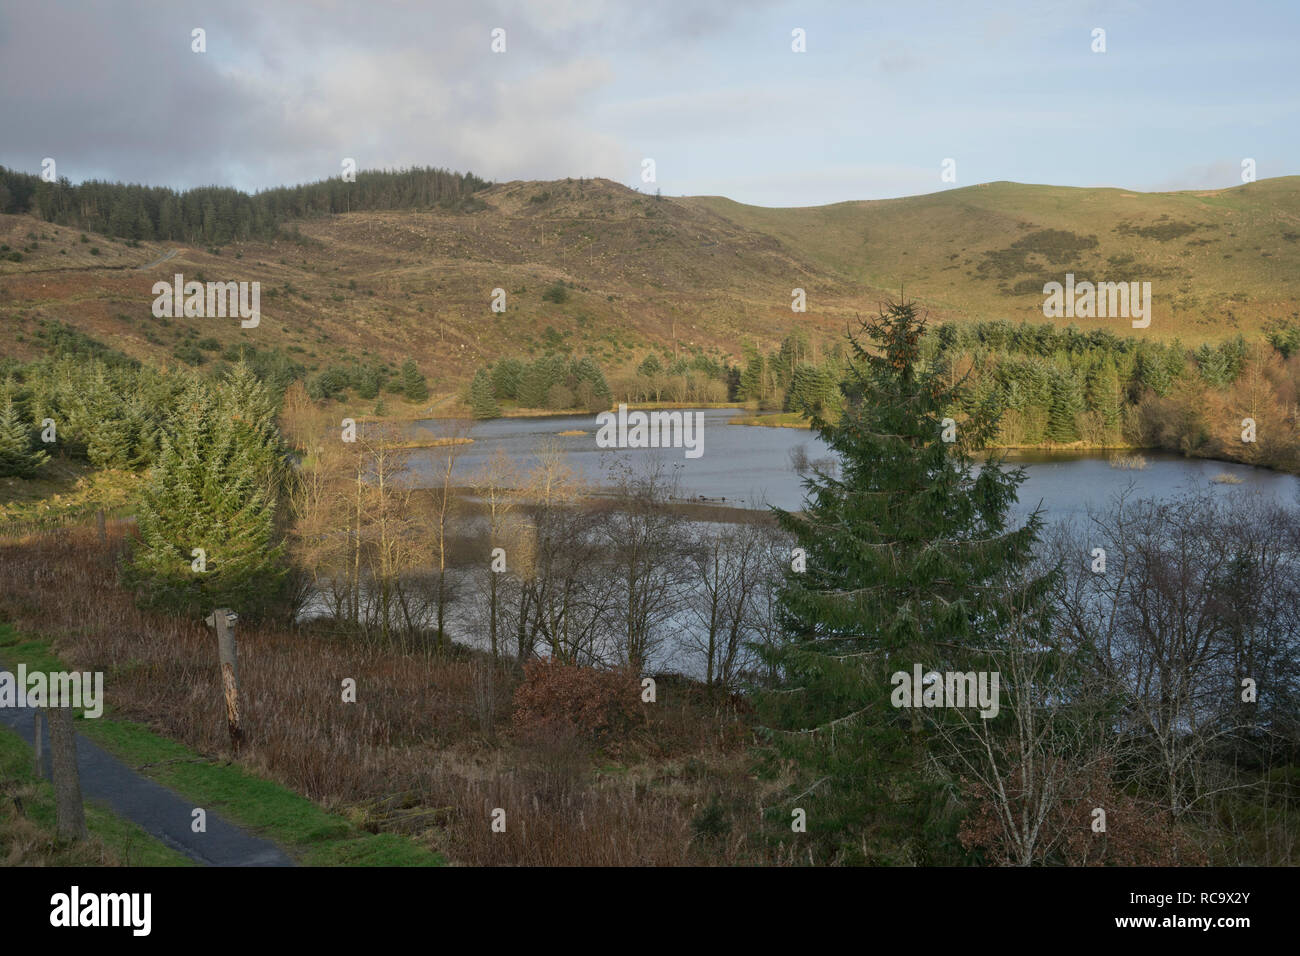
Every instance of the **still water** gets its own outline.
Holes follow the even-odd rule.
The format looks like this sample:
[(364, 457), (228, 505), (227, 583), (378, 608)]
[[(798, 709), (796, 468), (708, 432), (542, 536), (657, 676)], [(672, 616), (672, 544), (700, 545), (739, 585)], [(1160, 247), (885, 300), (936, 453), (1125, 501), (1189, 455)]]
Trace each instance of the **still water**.
[[(502, 448), (524, 472), (536, 463), (536, 449), (550, 440), (565, 453), (566, 464), (594, 488), (610, 484), (610, 467), (622, 463), (635, 468), (651, 455), (677, 469), (681, 498), (703, 498), (730, 506), (755, 508), (770, 504), (794, 511), (802, 506), (802, 483), (792, 464), (800, 455), (812, 462), (830, 457), (828, 449), (811, 430), (727, 424), (742, 414), (733, 409), (704, 409), (703, 455), (688, 460), (683, 449), (597, 449), (595, 415), (500, 419), (477, 423), (470, 434), (475, 443), (463, 449), (454, 473), (455, 482), (466, 485), (496, 451)], [(1143, 452), (1146, 468), (1130, 470), (1111, 467), (1109, 453), (1027, 452), (1014, 455), (1010, 463), (1024, 466), (1028, 477), (1020, 487), (1018, 512), (1026, 513), (1041, 503), (1048, 516), (1062, 517), (1106, 504), (1114, 495), (1132, 486), (1134, 497), (1164, 497), (1192, 487), (1212, 489), (1216, 495), (1258, 494), (1293, 506), (1300, 502), (1300, 478), (1249, 466), (1180, 457), (1169, 453)], [(438, 448), (415, 451), (410, 462), (417, 484), (433, 484)], [(1238, 484), (1216, 483), (1210, 479), (1227, 474), (1240, 480)], [(436, 431), (436, 421), (417, 424)], [(570, 430), (584, 434), (559, 435)]]
[[(674, 466), (679, 482), (678, 497), (742, 508), (761, 508), (769, 504), (796, 511), (803, 504), (803, 485), (794, 465), (798, 461), (830, 460), (829, 450), (810, 430), (728, 424), (742, 414), (733, 409), (703, 409), (703, 455), (687, 459), (684, 449), (601, 449), (596, 446), (596, 415), (500, 419), (475, 424), (470, 434), (474, 443), (461, 447), (452, 480), (456, 485), (469, 485), (499, 449), (524, 473), (537, 463), (537, 448), (551, 442), (565, 454), (565, 464), (595, 490), (612, 485), (611, 469), (623, 465), (637, 471), (649, 461)], [(1213, 495), (1238, 496), (1256, 495), (1294, 507), (1300, 504), (1300, 478), (1251, 467), (1144, 451), (1145, 468), (1128, 470), (1111, 466), (1109, 453), (1025, 452), (1010, 458), (1012, 465), (1023, 465), (1028, 476), (1020, 487), (1017, 511), (1023, 515), (1041, 505), (1049, 522), (1107, 505), (1114, 496), (1127, 490), (1135, 498), (1168, 497), (1190, 489), (1210, 490)], [(449, 574), (453, 589), (462, 596), (448, 608), (447, 628), (452, 640), (487, 649), (486, 631), (475, 595), (481, 582), (475, 570), (457, 566)], [(652, 666), (703, 679), (703, 657), (688, 639), (696, 625), (683, 613), (665, 624), (662, 643), (652, 652)], [(414, 450), (409, 463), (415, 485), (436, 485), (443, 448)], [(438, 421), (416, 424), (415, 431), (439, 432)], [(1225, 475), (1236, 478), (1236, 484), (1211, 481)], [(324, 612), (324, 605), (306, 610), (306, 616)]]

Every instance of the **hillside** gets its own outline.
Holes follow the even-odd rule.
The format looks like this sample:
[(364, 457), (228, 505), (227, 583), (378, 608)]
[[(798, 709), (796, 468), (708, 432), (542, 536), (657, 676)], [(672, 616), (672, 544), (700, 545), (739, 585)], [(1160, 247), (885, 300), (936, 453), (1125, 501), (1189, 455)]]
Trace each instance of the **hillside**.
[[(855, 282), (892, 289), (904, 288), (939, 316), (959, 320), (1011, 319), (1042, 322), (1043, 283), (1062, 280), (1067, 271), (1098, 281), (1151, 281), (1155, 315), (1150, 334), (1167, 339), (1176, 335), (1193, 343), (1259, 327), (1271, 319), (1296, 318), (1300, 293), (1300, 177), (1284, 177), (1217, 191), (1137, 193), (1116, 189), (1087, 189), (997, 182), (904, 199), (843, 203), (813, 208), (775, 209), (747, 206), (716, 196), (687, 199), (686, 204), (713, 211), (741, 226), (775, 237), (833, 273)], [(1113, 319), (1092, 322), (1126, 334)]]
[[(902, 287), (938, 320), (1042, 320), (1042, 284), (1073, 270), (1079, 278), (1152, 281), (1155, 316), (1148, 335), (1197, 343), (1295, 316), (1300, 295), (1300, 176), (1210, 192), (1153, 193), (995, 183), (903, 199), (789, 209), (758, 208), (715, 197), (655, 198), (605, 180), (503, 183), (476, 192), (474, 208), (355, 212), (300, 220), (296, 237), (203, 248), (174, 243), (114, 240), (21, 215), (0, 215), (1, 356), (31, 358), (41, 349), (33, 334), (40, 319), (57, 319), (147, 362), (163, 362), (203, 341), (208, 354), (239, 342), (282, 349), (310, 369), (339, 361), (414, 357), (435, 382), (459, 383), (477, 366), (501, 356), (570, 349), (618, 368), (652, 346), (702, 349), (739, 358), (744, 341), (770, 348), (796, 322), (828, 336)], [(188, 279), (258, 281), (262, 285), (261, 324), (250, 330), (229, 319), (155, 319), (152, 285), (177, 273)], [(1130, 333), (1123, 319), (1077, 320), (1077, 325)], [(793, 287), (807, 290), (808, 313), (790, 312)], [(508, 293), (504, 315), (489, 309), (495, 287)]]

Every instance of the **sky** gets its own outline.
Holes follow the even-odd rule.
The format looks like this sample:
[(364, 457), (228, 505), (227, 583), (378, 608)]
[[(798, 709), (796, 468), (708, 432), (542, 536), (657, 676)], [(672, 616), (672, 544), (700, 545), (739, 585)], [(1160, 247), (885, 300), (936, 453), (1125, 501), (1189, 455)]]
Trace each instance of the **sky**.
[[(474, 173), (494, 181), (598, 176), (667, 195), (720, 195), (762, 206), (797, 206), (914, 195), (995, 180), (1150, 190), (1221, 188), (1241, 184), (1243, 159), (1254, 159), (1257, 178), (1300, 174), (1300, 1), (1120, 2), (914, 0), (802, 3), (763, 0), (606, 0), (403, 2), (392, 0), (225, 0), (218, 2), (115, 0), (6, 0), (0, 7), (0, 165), (38, 173), (46, 156), (73, 182), (94, 178), (172, 186), (231, 185), (248, 191), (338, 176), (347, 157), (363, 169), (429, 165)], [(205, 30), (206, 53), (192, 50), (194, 29)], [(504, 30), (505, 52), (492, 52), (492, 30)], [(806, 52), (793, 52), (794, 30), (804, 30)], [(642, 180), (646, 159), (654, 160), (654, 183)], [(1096, 29), (1104, 30), (1105, 52), (1094, 52)]]

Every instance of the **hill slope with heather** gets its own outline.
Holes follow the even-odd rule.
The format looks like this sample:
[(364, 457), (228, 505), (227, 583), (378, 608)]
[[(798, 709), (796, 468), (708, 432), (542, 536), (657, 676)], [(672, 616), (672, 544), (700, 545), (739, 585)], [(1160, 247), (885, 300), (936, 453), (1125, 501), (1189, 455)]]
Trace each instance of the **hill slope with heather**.
[[(1073, 271), (1079, 280), (1151, 281), (1155, 315), (1146, 335), (1196, 344), (1296, 317), (1300, 297), (1300, 176), (1209, 192), (1150, 193), (995, 183), (902, 199), (782, 209), (751, 207), (718, 197), (658, 198), (603, 180), (503, 183), (479, 190), (469, 208), (351, 212), (298, 220), (277, 239), (226, 243), (221, 248), (105, 237), (23, 215), (0, 215), (0, 356), (31, 358), (41, 352), (40, 321), (54, 319), (150, 364), (199, 358), (242, 344), (282, 349), (309, 370), (340, 361), (415, 361), (436, 381), (461, 382), (477, 367), (504, 355), (539, 355), (551, 349), (591, 355), (613, 368), (637, 360), (648, 347), (694, 349), (738, 358), (745, 341), (768, 349), (795, 325), (834, 336), (855, 313), (872, 311), (900, 287), (939, 320), (1042, 320), (1042, 284)], [(189, 281), (260, 281), (262, 318), (255, 330), (221, 318), (158, 319), (152, 315), (153, 285), (179, 274)], [(1124, 319), (1079, 319), (1075, 324), (1130, 334)], [(791, 312), (791, 289), (806, 289), (807, 313)], [(506, 312), (490, 308), (497, 289), (505, 291)]]

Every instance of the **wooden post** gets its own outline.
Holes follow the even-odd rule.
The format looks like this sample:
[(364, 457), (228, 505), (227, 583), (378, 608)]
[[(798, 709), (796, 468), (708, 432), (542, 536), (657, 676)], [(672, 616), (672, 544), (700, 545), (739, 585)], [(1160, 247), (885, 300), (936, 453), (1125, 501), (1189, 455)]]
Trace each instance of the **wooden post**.
[(240, 721), (239, 700), (239, 683), (236, 640), (234, 634), (234, 623), (236, 615), (227, 608), (217, 608), (205, 621), (216, 630), (224, 696), (226, 705), (228, 729), (234, 753), (239, 753), (243, 737)]
[(106, 529), (106, 519), (104, 509), (99, 509), (96, 520), (99, 540), (101, 546), (107, 547), (108, 541)]
[(70, 702), (63, 701), (62, 705), (46, 708), (50, 730), (52, 775), (55, 794), (57, 834), (61, 839), (74, 840), (85, 840), (87, 835), (76, 756), (75, 730)]
[(34, 708), (34, 772), (38, 779), (43, 779), (45, 774), (43, 747), (43, 711), (39, 708)]

